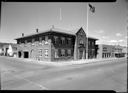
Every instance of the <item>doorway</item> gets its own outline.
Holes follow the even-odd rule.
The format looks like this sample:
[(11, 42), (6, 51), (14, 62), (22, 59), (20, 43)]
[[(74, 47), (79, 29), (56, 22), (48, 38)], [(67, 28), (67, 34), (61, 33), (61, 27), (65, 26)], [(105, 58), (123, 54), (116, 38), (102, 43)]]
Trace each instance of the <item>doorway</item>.
[(18, 57), (21, 58), (22, 54), (21, 56), (21, 51), (18, 52)]
[(83, 55), (83, 49), (79, 49), (79, 59), (82, 59)]
[(25, 51), (24, 54), (24, 58), (29, 58), (29, 52)]

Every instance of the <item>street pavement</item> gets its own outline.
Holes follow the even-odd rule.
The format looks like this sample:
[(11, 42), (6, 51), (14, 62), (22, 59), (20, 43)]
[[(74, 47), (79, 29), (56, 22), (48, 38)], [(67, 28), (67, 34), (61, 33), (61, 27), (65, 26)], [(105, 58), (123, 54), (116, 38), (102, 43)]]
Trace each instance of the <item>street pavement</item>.
[(1, 78), (1, 86), (2, 90), (114, 90), (117, 92), (126, 92), (127, 90), (127, 62), (126, 58), (116, 59), (105, 61), (105, 60), (98, 62), (99, 61), (89, 64), (77, 64), (71, 65), (59, 66), (44, 64), (43, 65), (39, 64), (33, 64), (28, 62), (24, 62), (23, 60), (12, 58), (4, 57), (0, 57)]

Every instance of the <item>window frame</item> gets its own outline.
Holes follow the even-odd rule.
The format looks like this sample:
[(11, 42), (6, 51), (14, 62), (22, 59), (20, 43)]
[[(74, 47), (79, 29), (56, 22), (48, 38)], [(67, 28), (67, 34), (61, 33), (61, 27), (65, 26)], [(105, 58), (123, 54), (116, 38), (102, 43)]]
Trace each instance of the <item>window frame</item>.
[[(67, 49), (67, 55), (70, 56), (71, 56), (72, 52), (71, 54), (71, 49)], [(70, 52), (69, 53), (69, 51), (70, 51)]]
[(61, 57), (64, 57), (66, 53), (65, 54), (65, 49), (61, 49)]
[[(44, 49), (45, 53), (44, 54), (45, 58), (48, 58), (48, 49)], [(46, 50), (47, 50), (47, 51), (46, 52)]]

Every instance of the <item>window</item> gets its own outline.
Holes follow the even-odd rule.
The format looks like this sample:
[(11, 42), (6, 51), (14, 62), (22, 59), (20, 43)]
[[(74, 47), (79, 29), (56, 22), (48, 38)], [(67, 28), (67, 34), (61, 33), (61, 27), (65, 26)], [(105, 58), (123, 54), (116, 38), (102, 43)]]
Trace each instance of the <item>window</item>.
[(43, 51), (41, 50), (43, 49), (39, 49), (39, 56), (42, 56)]
[(58, 37), (56, 36), (54, 36), (55, 44), (57, 44)]
[(62, 44), (62, 39), (60, 37), (60, 44)]
[(48, 44), (48, 36), (45, 36), (45, 44)]
[(36, 40), (33, 38), (32, 41), (32, 43)]
[(32, 45), (36, 45), (34, 44), (35, 40), (34, 37), (32, 40)]
[(35, 39), (35, 41), (39, 41), (39, 37), (36, 36)]
[(61, 37), (61, 44), (64, 44), (65, 42), (65, 38), (63, 37)]
[(45, 58), (49, 57), (48, 56), (48, 49), (45, 49)]
[(82, 39), (80, 39), (80, 44), (84, 44)]
[(24, 38), (23, 40), (22, 38), (21, 43), (25, 43)]
[(39, 37), (39, 44), (42, 44), (42, 37)]
[(71, 43), (71, 38), (67, 38), (67, 44), (70, 45)]
[(27, 44), (27, 40), (25, 40), (25, 44)]
[(45, 36), (45, 40), (48, 41), (48, 36)]
[(67, 52), (68, 56), (71, 56), (71, 50), (69, 48)]
[(88, 46), (90, 46), (90, 41), (88, 41)]
[(58, 58), (58, 49), (56, 49), (55, 52), (55, 58)]
[(61, 56), (65, 56), (65, 50), (63, 49), (61, 49)]
[(94, 46), (94, 42), (92, 42), (92, 46)]
[(42, 37), (39, 37), (39, 42), (43, 41), (42, 40)]
[(21, 44), (20, 40), (18, 43), (19, 44)]
[(27, 39), (27, 43), (31, 43), (31, 39), (29, 39), (31, 38)]
[(102, 58), (104, 58), (104, 53), (102, 53)]
[(81, 32), (78, 34), (81, 36), (84, 34)]
[(105, 47), (103, 47), (103, 51), (107, 51), (107, 48)]

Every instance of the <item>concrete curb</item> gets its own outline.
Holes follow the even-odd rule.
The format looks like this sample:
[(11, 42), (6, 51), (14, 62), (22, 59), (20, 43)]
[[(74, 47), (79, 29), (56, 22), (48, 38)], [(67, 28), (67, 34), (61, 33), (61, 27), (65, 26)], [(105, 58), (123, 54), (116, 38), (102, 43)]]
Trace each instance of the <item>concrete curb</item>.
[[(48, 61), (50, 62), (46, 61), (39, 61), (31, 59), (17, 58), (11, 58), (13, 59), (19, 60), (23, 62), (26, 62), (34, 64), (48, 65), (57, 66), (61, 66), (70, 65), (83, 64), (87, 64), (98, 63), (102, 63), (115, 60), (125, 59), (125, 57), (121, 58), (113, 58), (99, 59), (87, 59), (89, 60), (86, 59), (82, 60), (84, 59), (75, 61), (74, 60), (67, 62), (63, 61), (65, 62), (52, 62)], [(10, 58), (11, 57), (8, 57), (6, 58)], [(127, 58), (126, 57), (126, 59), (127, 59)], [(105, 62), (102, 62), (103, 61)]]

